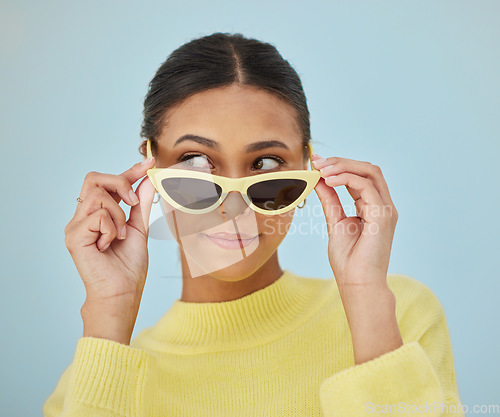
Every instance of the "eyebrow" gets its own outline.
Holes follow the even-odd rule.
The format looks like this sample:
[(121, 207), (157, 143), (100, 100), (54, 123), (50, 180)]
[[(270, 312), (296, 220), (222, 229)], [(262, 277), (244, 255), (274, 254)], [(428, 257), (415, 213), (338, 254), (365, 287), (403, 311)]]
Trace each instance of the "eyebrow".
[[(211, 148), (215, 150), (220, 150), (220, 144), (215, 140), (191, 134), (185, 134), (176, 140), (174, 147), (183, 142), (187, 140), (190, 140), (206, 146)], [(267, 140), (263, 141), (255, 142), (254, 143), (247, 145), (245, 149), (247, 153), (254, 152), (273, 147), (278, 147), (283, 148), (289, 150), (289, 148), (284, 142), (277, 140)]]

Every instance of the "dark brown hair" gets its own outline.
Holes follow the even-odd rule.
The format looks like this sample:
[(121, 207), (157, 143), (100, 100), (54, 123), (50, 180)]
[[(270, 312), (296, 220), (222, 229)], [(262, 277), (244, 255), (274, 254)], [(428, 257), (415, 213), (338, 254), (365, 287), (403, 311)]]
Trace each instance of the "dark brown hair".
[[(233, 34), (216, 32), (210, 35), (192, 40), (173, 51), (160, 67), (149, 84), (149, 89), (144, 101), (143, 120), (140, 136), (151, 139), (152, 153), (156, 156), (157, 140), (166, 122), (166, 113), (172, 107), (193, 94), (214, 88), (226, 86), (236, 83), (258, 87), (274, 94), (295, 108), (304, 146), (304, 157), (308, 158), (307, 145), (311, 138), (310, 129), (310, 117), (305, 96), (300, 78), (289, 62), (282, 57), (274, 45), (254, 39), (248, 38), (239, 33)], [(142, 155), (146, 155), (145, 140), (138, 149)]]

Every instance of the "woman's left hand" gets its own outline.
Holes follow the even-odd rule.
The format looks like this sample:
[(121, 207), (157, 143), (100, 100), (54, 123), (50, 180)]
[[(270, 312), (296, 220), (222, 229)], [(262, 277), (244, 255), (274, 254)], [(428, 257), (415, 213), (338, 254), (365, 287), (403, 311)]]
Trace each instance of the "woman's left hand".
[[(375, 358), (385, 353), (396, 349), (403, 344), (395, 312), (395, 296), (388, 286), (387, 275), (393, 238), (398, 215), (380, 168), (372, 163), (336, 157), (323, 159), (313, 155), (312, 163), (323, 174), (315, 188), (321, 202), (326, 219), (329, 234), (328, 255), (346, 314), (352, 337), (355, 363), (359, 364)], [(347, 218), (334, 187), (345, 185), (350, 195), (354, 198), (357, 216)]]
[[(329, 261), (339, 287), (355, 285), (386, 285), (385, 279), (387, 274), (392, 243), (398, 216), (380, 167), (367, 162), (337, 157), (322, 158), (313, 154), (312, 161), (315, 168), (320, 170), (322, 177), (315, 188), (325, 214), (329, 237), (328, 250)], [(357, 216), (347, 218), (334, 187), (344, 185), (355, 201)]]

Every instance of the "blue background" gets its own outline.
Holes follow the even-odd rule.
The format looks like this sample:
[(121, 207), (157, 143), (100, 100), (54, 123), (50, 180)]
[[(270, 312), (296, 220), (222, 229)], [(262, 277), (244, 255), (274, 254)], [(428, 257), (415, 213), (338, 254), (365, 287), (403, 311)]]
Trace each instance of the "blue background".
[[(427, 284), (436, 293), (445, 308), (452, 341), (459, 391), (463, 404), (498, 404), (500, 366), (499, 305), (499, 176), (498, 171), (500, 108), (500, 1), (393, 1), (192, 1), (79, 1), (1, 1), (0, 6), (0, 110), (2, 217), (0, 300), (0, 414), (7, 416), (41, 415), (41, 406), (72, 359), (76, 343), (82, 332), (80, 310), (86, 292), (64, 243), (64, 228), (73, 216), (85, 174), (91, 170), (118, 174), (143, 158), (137, 152), (143, 99), (150, 79), (171, 51), (189, 40), (218, 31), (237, 32), (274, 44), (301, 76), (311, 113), (313, 143), (320, 156), (337, 156), (371, 162), (381, 167), (399, 215), (388, 272), (407, 274)], [(172, 241), (150, 240), (150, 269), (134, 334), (155, 322), (181, 293), (181, 281), (177, 250)], [(327, 258), (325, 236), (292, 234), (286, 237), (280, 249), (281, 266), (306, 276), (327, 278), (333, 276)], [(343, 186), (336, 188), (350, 215), (355, 215), (353, 201)], [(320, 208), (315, 192), (307, 199), (307, 208)]]

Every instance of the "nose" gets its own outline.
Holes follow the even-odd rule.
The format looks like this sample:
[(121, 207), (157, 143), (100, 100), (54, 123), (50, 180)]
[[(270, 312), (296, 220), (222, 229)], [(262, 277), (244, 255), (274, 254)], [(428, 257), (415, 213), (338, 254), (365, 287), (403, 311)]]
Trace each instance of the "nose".
[(228, 216), (224, 218), (224, 221), (234, 218), (246, 211), (244, 210), (250, 211), (250, 208), (245, 201), (242, 196), (238, 191), (230, 191), (227, 195), (223, 201), (221, 205), (222, 214)]

